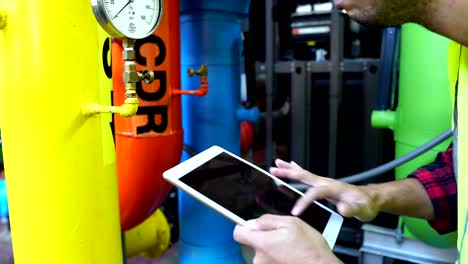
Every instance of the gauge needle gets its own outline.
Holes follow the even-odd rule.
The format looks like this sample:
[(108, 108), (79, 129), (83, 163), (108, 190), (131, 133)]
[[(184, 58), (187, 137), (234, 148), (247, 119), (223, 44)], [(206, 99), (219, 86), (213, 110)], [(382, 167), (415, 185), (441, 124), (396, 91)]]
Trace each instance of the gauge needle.
[(112, 20), (116, 18), (130, 3), (134, 2), (134, 0), (129, 0), (125, 5), (112, 19)]

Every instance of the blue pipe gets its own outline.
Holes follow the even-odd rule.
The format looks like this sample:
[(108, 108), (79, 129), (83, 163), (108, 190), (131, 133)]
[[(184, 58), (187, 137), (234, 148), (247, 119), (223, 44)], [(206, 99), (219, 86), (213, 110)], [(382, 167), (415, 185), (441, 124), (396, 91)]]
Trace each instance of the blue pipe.
[[(182, 100), (183, 109), (184, 143), (192, 147), (195, 151), (200, 152), (214, 145), (218, 145), (236, 154), (240, 154), (240, 118), (254, 118), (256, 113), (237, 113), (240, 105), (241, 33), (242, 19), (247, 15), (250, 0), (181, 0), (181, 40), (182, 88), (198, 87), (199, 78), (189, 78), (186, 73), (188, 68), (197, 68), (202, 64), (207, 64), (209, 72), (208, 78), (209, 92), (205, 97), (184, 96)], [(179, 249), (180, 263), (185, 264), (219, 264), (240, 264), (244, 263), (239, 245), (234, 241), (232, 235), (234, 224), (214, 211), (182, 192), (179, 192), (179, 210), (180, 232)]]

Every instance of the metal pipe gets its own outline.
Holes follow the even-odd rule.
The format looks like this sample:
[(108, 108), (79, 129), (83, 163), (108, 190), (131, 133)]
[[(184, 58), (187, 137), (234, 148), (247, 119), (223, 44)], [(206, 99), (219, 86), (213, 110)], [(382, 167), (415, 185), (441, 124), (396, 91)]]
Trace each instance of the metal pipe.
[[(182, 0), (181, 5), (181, 48), (182, 68), (196, 67), (202, 64), (207, 64), (210, 69), (210, 92), (204, 97), (182, 96), (183, 109), (184, 142), (192, 147), (197, 151), (201, 151), (213, 145), (218, 145), (234, 153), (240, 153), (240, 121), (236, 118), (240, 104), (240, 85), (241, 31), (243, 18), (247, 15), (250, 0), (233, 1), (229, 0), (217, 1), (195, 0)], [(212, 263), (235, 264), (244, 263), (239, 245), (234, 240), (232, 234), (235, 224), (224, 217), (185, 193), (179, 190), (179, 211), (180, 237), (178, 246), (181, 264), (200, 263), (208, 264)], [(182, 87), (194, 86), (196, 81), (186, 76), (182, 76)]]
[(334, 8), (332, 12), (332, 29), (330, 39), (331, 37), (331, 64), (330, 81), (329, 104), (329, 138), (328, 161), (328, 173), (329, 177), (336, 178), (336, 162), (337, 158), (336, 156), (338, 129), (338, 117), (339, 105), (341, 101), (341, 97), (343, 82), (343, 76), (341, 66), (343, 55), (344, 29), (342, 13), (338, 9)]
[(273, 0), (265, 0), (265, 12), (266, 34), (266, 60), (265, 64), (266, 70), (266, 141), (265, 160), (265, 164), (266, 168), (270, 168), (273, 157), (272, 149), (273, 139), (272, 123), (273, 101), (274, 72), (275, 54), (275, 32), (273, 18)]

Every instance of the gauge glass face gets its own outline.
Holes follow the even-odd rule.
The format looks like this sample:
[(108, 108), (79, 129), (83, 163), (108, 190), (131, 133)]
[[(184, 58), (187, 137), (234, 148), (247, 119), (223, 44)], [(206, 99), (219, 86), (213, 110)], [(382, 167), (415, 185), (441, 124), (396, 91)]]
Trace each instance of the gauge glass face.
[(159, 22), (162, 12), (161, 0), (102, 0), (102, 6), (104, 7), (107, 18), (116, 30), (127, 38), (140, 39), (152, 34)]

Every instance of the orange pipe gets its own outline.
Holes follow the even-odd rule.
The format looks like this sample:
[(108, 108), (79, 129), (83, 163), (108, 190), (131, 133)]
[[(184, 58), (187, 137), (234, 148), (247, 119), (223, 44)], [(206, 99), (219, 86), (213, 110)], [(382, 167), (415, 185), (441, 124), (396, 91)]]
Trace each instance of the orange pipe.
[[(137, 71), (152, 70), (156, 73), (154, 83), (146, 84), (142, 82), (137, 84), (137, 93), (139, 101), (139, 108), (136, 116), (127, 119), (115, 114), (115, 136), (121, 222), (122, 230), (127, 230), (138, 225), (153, 213), (163, 202), (172, 186), (161, 178), (163, 172), (179, 163), (183, 146), (183, 134), (181, 116), (181, 96), (173, 96), (173, 91), (180, 88), (180, 26), (179, 1), (165, 0), (163, 4), (163, 17), (159, 26), (154, 34), (145, 39), (136, 41), (135, 46)], [(125, 91), (121, 76), (123, 72), (122, 53), (122, 43), (118, 40), (114, 40), (112, 47), (114, 98), (114, 105), (122, 105)]]
[(208, 84), (207, 77), (203, 77), (202, 75), (201, 80), (201, 85), (199, 89), (195, 90), (173, 90), (173, 94), (178, 95), (186, 95), (205, 96), (208, 92)]
[(199, 75), (201, 84), (200, 83), (200, 88), (196, 90), (173, 90), (173, 94), (180, 95), (188, 95), (205, 96), (208, 92), (208, 69), (206, 65), (201, 65), (199, 70), (194, 71), (196, 70), (190, 69), (188, 70), (188, 74), (191, 78), (195, 75)]

